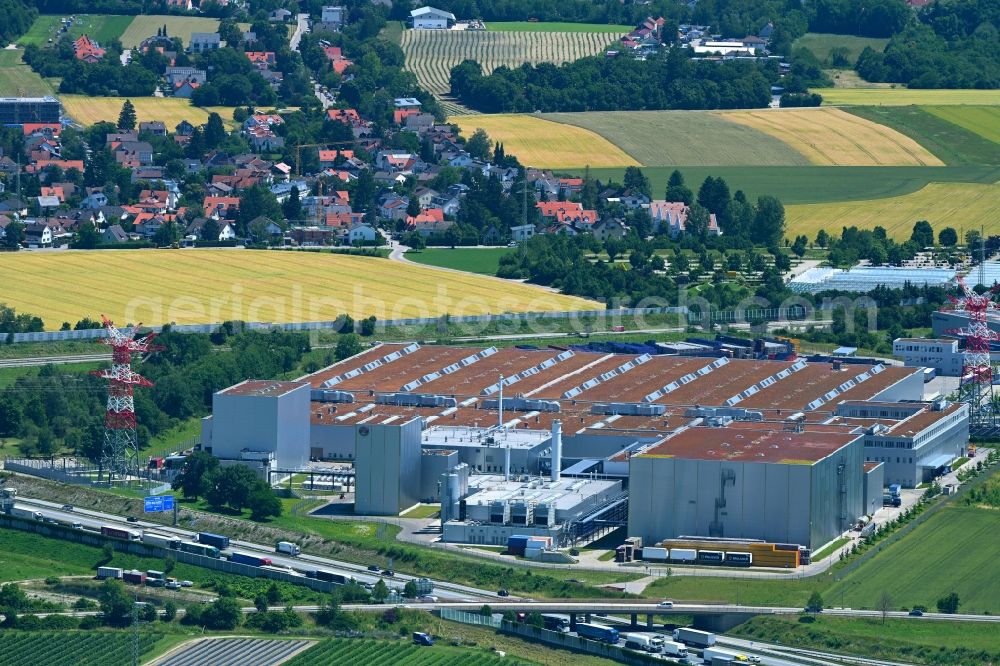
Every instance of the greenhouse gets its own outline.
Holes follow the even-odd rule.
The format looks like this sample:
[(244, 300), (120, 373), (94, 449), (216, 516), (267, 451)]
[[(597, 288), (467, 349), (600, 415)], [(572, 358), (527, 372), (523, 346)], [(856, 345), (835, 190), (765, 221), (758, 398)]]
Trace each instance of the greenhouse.
[(918, 286), (942, 286), (954, 281), (957, 272), (951, 269), (933, 268), (855, 267), (848, 270), (832, 268), (813, 268), (792, 279), (787, 286), (796, 293), (814, 293), (833, 290), (855, 292), (870, 292), (880, 285), (892, 289), (902, 289), (907, 283)]

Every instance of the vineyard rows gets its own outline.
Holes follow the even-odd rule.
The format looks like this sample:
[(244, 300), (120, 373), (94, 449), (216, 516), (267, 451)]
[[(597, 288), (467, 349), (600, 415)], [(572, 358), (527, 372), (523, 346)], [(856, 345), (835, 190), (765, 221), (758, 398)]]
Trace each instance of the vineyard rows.
[(609, 32), (584, 33), (564, 32), (506, 32), (427, 30), (406, 30), (402, 37), (402, 45), (406, 58), (406, 68), (415, 73), (421, 86), (438, 96), (449, 93), (450, 70), (464, 60), (471, 59), (479, 62), (486, 74), (503, 65), (514, 68), (526, 63), (550, 62), (558, 64), (601, 53), (618, 38), (619, 33)]
[[(41, 664), (84, 666), (124, 666), (132, 662), (132, 634), (124, 632), (7, 632), (0, 634), (0, 666), (35, 666)], [(160, 635), (142, 634), (140, 646), (140, 654), (147, 652), (160, 637)]]
[(480, 650), (462, 649), (445, 646), (423, 647), (401, 642), (351, 639), (330, 639), (301, 653), (286, 663), (286, 666), (339, 666), (343, 664), (363, 664), (367, 666), (395, 666), (401, 664), (408, 666), (524, 666), (527, 662), (517, 661), (492, 655)]

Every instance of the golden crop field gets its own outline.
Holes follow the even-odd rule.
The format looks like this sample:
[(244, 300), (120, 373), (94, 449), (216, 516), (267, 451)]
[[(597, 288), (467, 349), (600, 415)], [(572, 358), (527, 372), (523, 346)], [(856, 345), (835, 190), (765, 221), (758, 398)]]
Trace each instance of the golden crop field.
[[(152, 15), (137, 15), (120, 37), (121, 44), (127, 48), (136, 48), (144, 39), (156, 35), (158, 29), (166, 25), (168, 35), (172, 37), (180, 37), (185, 47), (190, 43), (191, 33), (196, 32), (217, 32), (220, 21), (214, 18), (186, 16)], [(243, 30), (247, 30), (250, 24), (239, 24)]]
[(549, 62), (559, 64), (600, 53), (624, 33), (608, 25), (608, 32), (504, 32), (437, 30), (407, 30), (403, 33), (401, 45), (406, 57), (406, 68), (415, 73), (421, 86), (435, 95), (447, 94), (450, 90), (450, 69), (467, 59), (478, 61), (487, 75), (502, 64), (514, 68), (526, 63)]
[(232, 319), (267, 322), (331, 321), (344, 312), (356, 318), (372, 315), (384, 319), (533, 311), (601, 310), (599, 303), (553, 293), (531, 285), (376, 258), (308, 252), (219, 249), (190, 250), (134, 250), (27, 252), (6, 255), (0, 265), (0, 284), (5, 285), (0, 300), (12, 308), (44, 318), (46, 330), (57, 330), (62, 323), (105, 314), (119, 323), (176, 324), (213, 323)]
[(576, 126), (545, 120), (535, 116), (523, 114), (467, 115), (452, 117), (451, 121), (458, 125), (467, 138), (478, 128), (484, 129), (493, 141), (503, 142), (505, 153), (516, 155), (523, 164), (539, 168), (608, 167), (639, 165), (637, 161), (618, 147), (596, 133)]
[(823, 88), (810, 90), (823, 96), (823, 105), (859, 105), (874, 106), (885, 105), (889, 106), (908, 105), (993, 105), (1000, 104), (1000, 90), (950, 89), (873, 88)]
[(842, 226), (855, 226), (866, 229), (883, 226), (891, 238), (901, 241), (910, 238), (914, 222), (927, 219), (936, 231), (949, 226), (959, 231), (959, 238), (963, 237), (962, 231), (984, 226), (986, 235), (1000, 233), (1000, 184), (948, 183), (930, 183), (916, 192), (901, 196), (874, 200), (786, 206), (786, 234), (789, 238), (802, 233), (813, 239), (820, 228), (837, 235)]
[(143, 97), (130, 98), (120, 97), (89, 97), (81, 95), (60, 95), (59, 98), (63, 105), (65, 113), (75, 121), (86, 127), (102, 121), (117, 122), (123, 104), (126, 99), (131, 99), (139, 122), (160, 120), (166, 124), (168, 131), (172, 132), (175, 126), (183, 120), (187, 120), (196, 126), (207, 122), (209, 113), (213, 111), (219, 113), (224, 122), (232, 123), (233, 107), (196, 107), (191, 105), (189, 100), (180, 98), (165, 98)]
[(731, 111), (721, 112), (726, 119), (753, 127), (783, 141), (808, 158), (813, 164), (841, 166), (943, 166), (943, 162), (912, 139), (890, 128), (837, 109), (823, 108), (794, 108), (745, 111)]

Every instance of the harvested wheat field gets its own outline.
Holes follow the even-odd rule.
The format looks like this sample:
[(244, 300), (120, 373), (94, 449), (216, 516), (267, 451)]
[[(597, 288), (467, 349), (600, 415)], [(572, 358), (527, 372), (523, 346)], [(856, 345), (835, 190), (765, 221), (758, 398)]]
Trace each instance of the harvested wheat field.
[(187, 120), (195, 125), (205, 124), (211, 111), (218, 112), (224, 122), (232, 124), (233, 107), (209, 107), (205, 108), (192, 106), (189, 100), (180, 98), (164, 98), (142, 97), (129, 98), (121, 97), (89, 97), (81, 95), (59, 95), (66, 114), (81, 125), (90, 126), (102, 121), (117, 122), (122, 106), (126, 99), (131, 99), (139, 122), (160, 120), (166, 124), (168, 131), (172, 132), (175, 126), (183, 120)]
[(916, 192), (898, 197), (840, 203), (807, 204), (786, 206), (786, 236), (793, 237), (802, 233), (812, 239), (821, 228), (833, 233), (844, 226), (856, 226), (863, 229), (871, 229), (878, 225), (885, 228), (889, 237), (902, 242), (910, 237), (914, 222), (927, 219), (936, 231), (948, 226), (959, 230), (978, 229), (985, 224), (985, 235), (1000, 233), (1000, 184), (948, 183), (930, 183)]
[(358, 319), (371, 315), (384, 319), (533, 311), (601, 310), (601, 305), (584, 299), (556, 294), (535, 286), (384, 259), (311, 252), (204, 249), (200, 250), (143, 250), (65, 251), (49, 253), (22, 252), (6, 256), (0, 264), (0, 282), (4, 287), (3, 300), (6, 305), (43, 318), (47, 330), (56, 330), (64, 323), (104, 314), (121, 323), (176, 324), (214, 323), (232, 319), (267, 322), (331, 321), (344, 312)]
[(823, 105), (853, 105), (876, 106), (920, 105), (993, 105), (1000, 104), (1000, 90), (958, 89), (916, 89), (877, 87), (863, 88), (827, 88), (810, 90), (823, 96)]
[[(219, 19), (206, 17), (159, 15), (138, 15), (130, 24), (121, 36), (120, 40), (125, 48), (136, 48), (144, 39), (156, 35), (159, 29), (166, 26), (168, 36), (181, 38), (184, 46), (189, 46), (192, 32), (216, 32), (220, 23)], [(247, 29), (247, 24), (242, 24), (242, 29)]]
[(501, 141), (507, 154), (516, 155), (522, 164), (540, 168), (609, 167), (617, 167), (638, 165), (637, 161), (620, 148), (594, 132), (580, 127), (546, 120), (535, 116), (522, 114), (498, 114), (494, 115), (470, 115), (453, 117), (449, 120), (459, 126), (466, 137), (470, 136), (476, 129), (481, 128), (487, 132), (493, 142)]
[(831, 166), (943, 166), (943, 162), (912, 139), (890, 128), (837, 109), (827, 108), (795, 108), (748, 111), (733, 111), (721, 112), (726, 119), (752, 127), (779, 139), (807, 157), (813, 164)]

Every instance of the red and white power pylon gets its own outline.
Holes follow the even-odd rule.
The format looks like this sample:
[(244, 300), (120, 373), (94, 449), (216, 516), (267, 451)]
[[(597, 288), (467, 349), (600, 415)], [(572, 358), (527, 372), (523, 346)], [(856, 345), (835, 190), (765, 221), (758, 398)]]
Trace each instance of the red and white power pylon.
[(124, 330), (117, 329), (111, 320), (101, 315), (108, 336), (99, 340), (112, 348), (112, 364), (110, 369), (93, 371), (91, 374), (108, 380), (108, 394), (101, 468), (109, 472), (109, 478), (117, 477), (122, 480), (138, 473), (138, 452), (134, 403), (134, 387), (152, 387), (151, 381), (133, 371), (131, 367), (132, 354), (163, 350), (164, 346), (152, 343), (157, 333), (151, 333), (139, 339), (135, 338), (140, 325)]
[(963, 293), (959, 298), (951, 297), (954, 311), (965, 313), (969, 321), (965, 327), (948, 331), (964, 340), (963, 369), (959, 392), (959, 400), (969, 405), (970, 424), (974, 427), (991, 428), (997, 424), (993, 384), (994, 373), (990, 353), (991, 343), (1000, 340), (1000, 335), (990, 329), (987, 321), (989, 312), (998, 312), (997, 304), (991, 299), (997, 287), (980, 295), (959, 278), (958, 282)]

